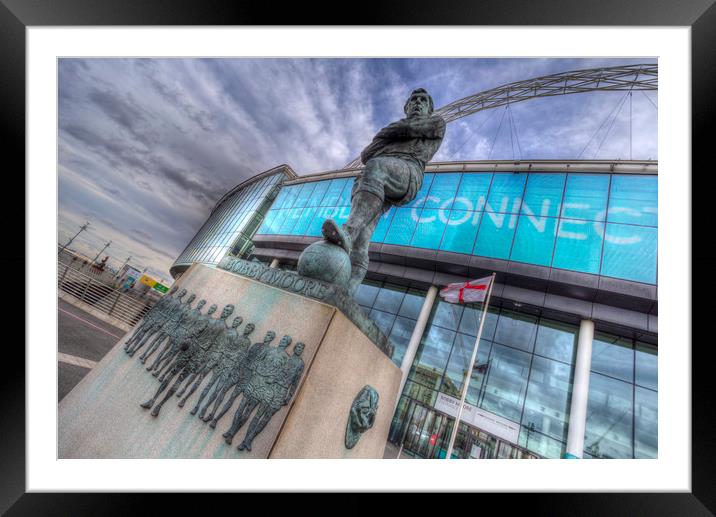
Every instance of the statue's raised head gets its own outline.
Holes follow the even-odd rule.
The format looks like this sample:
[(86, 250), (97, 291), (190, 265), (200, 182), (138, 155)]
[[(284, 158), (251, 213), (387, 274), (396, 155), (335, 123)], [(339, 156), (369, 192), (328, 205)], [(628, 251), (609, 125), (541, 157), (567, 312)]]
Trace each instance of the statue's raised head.
[(232, 328), (236, 328), (237, 327), (243, 322), (243, 318), (240, 316), (236, 316), (238, 317), (235, 317), (232, 323)]
[(418, 115), (426, 115), (428, 116), (432, 114), (434, 110), (434, 104), (432, 98), (424, 88), (417, 88), (411, 92), (410, 96), (404, 106), (404, 112), (408, 117)]

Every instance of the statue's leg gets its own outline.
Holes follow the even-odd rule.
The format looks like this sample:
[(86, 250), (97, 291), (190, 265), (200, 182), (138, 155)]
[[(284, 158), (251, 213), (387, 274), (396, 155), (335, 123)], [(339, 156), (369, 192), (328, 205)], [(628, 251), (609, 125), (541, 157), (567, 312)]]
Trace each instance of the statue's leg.
[[(150, 355), (154, 353), (158, 349), (162, 342), (164, 342), (167, 337), (166, 333), (160, 331), (157, 336), (148, 349), (146, 357), (142, 358), (146, 362)], [(164, 347), (160, 353), (155, 359), (154, 361), (147, 369), (149, 372), (156, 365), (159, 359), (162, 355), (172, 343), (172, 339), (170, 337), (165, 343)]]
[[(151, 416), (158, 416), (159, 413), (164, 403), (173, 396), (176, 391), (185, 378), (186, 374), (183, 370), (176, 381), (171, 387), (164, 397), (159, 403), (155, 405), (151, 412)], [(173, 376), (172, 374), (165, 382), (168, 384), (170, 383)]]
[(181, 400), (178, 405), (181, 407), (183, 407), (187, 400), (198, 388), (208, 372), (206, 369), (202, 369), (202, 370), (199, 374), (195, 374), (196, 380), (192, 385), (191, 380), (188, 380), (184, 387), (181, 391), (176, 394), (180, 398), (190, 383), (191, 385), (189, 392)]
[[(166, 336), (160, 332), (157, 336), (151, 343), (140, 357), (140, 361), (144, 364), (149, 357), (155, 352)], [(154, 330), (153, 334), (159, 331), (158, 330)]]
[(252, 419), (245, 437), (242, 442), (237, 448), (239, 450), (244, 450), (251, 451), (251, 447), (253, 440), (265, 427), (272, 417), (278, 410), (278, 408), (265, 407), (260, 408), (256, 416)]
[[(214, 375), (211, 380), (204, 389), (203, 389), (195, 406), (190, 412), (193, 416), (198, 412), (203, 401), (210, 392), (212, 388), (216, 385), (218, 380), (218, 376)], [(214, 399), (216, 395), (216, 390), (214, 390), (208, 401), (199, 416), (201, 419), (204, 415), (206, 406), (208, 406)]]
[[(174, 343), (176, 343), (176, 338), (166, 333), (163, 335), (168, 337), (168, 338), (163, 348), (149, 369), (157, 369), (159, 365), (163, 363), (167, 356), (172, 353), (174, 347)], [(159, 339), (164, 339), (163, 337)]]
[[(211, 428), (215, 427), (216, 423), (214, 417), (216, 410), (220, 407), (227, 392), (233, 385), (229, 379), (223, 379), (211, 395), (210, 398), (202, 409), (199, 415), (205, 422), (212, 422)], [(209, 414), (205, 416), (207, 410), (211, 405), (214, 402), (213, 406)], [(235, 398), (234, 396), (232, 403)]]
[(142, 404), (141, 403), (141, 407), (147, 409), (151, 408), (156, 400), (159, 396), (167, 387), (173, 377), (173, 374), (171, 377), (160, 384), (160, 385), (153, 397), (147, 401)]
[[(210, 427), (215, 428), (218, 422), (223, 416), (231, 407), (238, 396), (242, 393), (243, 389), (236, 385), (229, 399), (220, 411), (218, 415), (213, 418), (210, 423)], [(207, 421), (206, 416), (203, 421)], [(216, 405), (218, 406), (218, 402)]]
[(231, 428), (227, 432), (222, 435), (225, 439), (225, 442), (230, 445), (234, 436), (238, 431), (246, 422), (254, 409), (258, 404), (258, 400), (251, 397), (244, 399), (235, 414)]

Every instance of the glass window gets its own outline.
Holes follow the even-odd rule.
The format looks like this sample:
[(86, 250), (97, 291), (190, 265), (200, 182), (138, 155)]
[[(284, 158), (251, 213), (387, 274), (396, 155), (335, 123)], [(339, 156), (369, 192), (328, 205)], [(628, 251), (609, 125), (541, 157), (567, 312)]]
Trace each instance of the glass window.
[(637, 342), (636, 347), (635, 364), (636, 384), (654, 390), (658, 390), (658, 359), (656, 346), (644, 343)]
[(495, 173), (492, 181), (486, 209), (493, 212), (506, 213), (518, 213), (520, 209), (523, 193), (527, 175), (523, 173)]
[(536, 356), (532, 362), (524, 413), (522, 419), (523, 426), (533, 427), (538, 432), (566, 442), (571, 396), (572, 384), (571, 380), (572, 366)]
[[(466, 377), (475, 344), (475, 337), (462, 334), (457, 334), (440, 391), (460, 400), (464, 381)], [(486, 368), (483, 363), (487, 362), (488, 356), (491, 345), (489, 341), (481, 340), (476, 359), (476, 365), (483, 365), (477, 373), (477, 379), (473, 367), (473, 374), (470, 387), (468, 388), (468, 392), (473, 391), (473, 400), (476, 401)], [(466, 396), (466, 401), (470, 398)]]
[(559, 322), (541, 319), (538, 327), (535, 353), (547, 357), (561, 361), (572, 365), (576, 348), (577, 327)]
[(335, 218), (339, 213), (339, 208), (335, 207), (320, 207), (317, 211), (307, 229), (305, 234), (309, 236), (321, 236), (321, 228), (325, 220), (329, 218)]
[(286, 194), (282, 208), (292, 208), (295, 202), (299, 192), (303, 185), (293, 185), (291, 186), (285, 187), (286, 191)]
[(391, 360), (399, 367), (400, 367), (413, 331), (416, 324), (416, 321), (412, 319), (398, 316), (395, 320), (389, 337), (390, 342), (394, 345), (394, 352)]
[(657, 229), (653, 228), (607, 223), (604, 247), (604, 254), (601, 275), (654, 284), (656, 283), (657, 267)]
[(634, 356), (631, 340), (597, 332), (594, 337), (592, 351), (591, 371), (597, 372), (629, 382), (633, 382)]
[(657, 392), (636, 386), (635, 390), (635, 406), (634, 410), (635, 416), (635, 424), (634, 435), (635, 439), (634, 448), (634, 458), (657, 458), (658, 454), (658, 397)]
[(278, 234), (280, 229), (282, 226), (288, 214), (289, 210), (285, 209), (281, 209), (283, 210), (278, 210), (276, 215), (273, 220), (270, 234)]
[(562, 198), (566, 178), (566, 174), (550, 173), (531, 173), (528, 180), (520, 213), (524, 215), (542, 218), (547, 217), (559, 217)]
[(384, 240), (386, 244), (402, 245), (407, 246), (411, 240), (417, 221), (417, 217), (412, 208), (397, 208), (389, 229)]
[(348, 219), (350, 211), (350, 206), (341, 206), (343, 207), (338, 207), (336, 212), (335, 212), (333, 217), (336, 223), (339, 225), (345, 224)]
[(536, 316), (516, 312), (507, 310), (502, 310), (499, 317), (494, 340), (499, 343), (531, 352), (534, 348), (536, 328), (537, 330)]
[(493, 174), (491, 173), (464, 173), (459, 186), (456, 198), (452, 206), (454, 210), (480, 211), (484, 209)]
[(612, 176), (608, 216), (608, 222), (632, 224), (651, 226), (657, 226), (658, 214), (657, 176), (620, 175), (616, 174)]
[(348, 178), (345, 180), (345, 185), (338, 200), (337, 205), (340, 206), (350, 206), (351, 202), (351, 196), (352, 190), (354, 183), (354, 178)]
[(272, 209), (278, 209), (282, 208), (289, 193), (290, 187), (283, 187), (279, 192), (272, 206)]
[(370, 242), (382, 243), (384, 240), (392, 219), (395, 212), (394, 208), (389, 209), (389, 210), (382, 214), (375, 229)]
[(373, 320), (380, 329), (386, 336), (389, 335), (392, 328), (393, 323), (396, 317), (394, 314), (374, 309), (369, 314), (370, 319)]
[(463, 305), (450, 303), (439, 299), (433, 311), (433, 316), (429, 324), (452, 330), (457, 330), (464, 307)]
[(287, 214), (280, 228), (278, 229), (278, 233), (282, 235), (290, 235), (294, 226), (298, 220), (301, 214), (302, 210), (301, 208), (291, 208), (293, 209), (285, 210)]
[(480, 214), (476, 212), (454, 211), (450, 212), (440, 246), (441, 250), (467, 254), (471, 254), (473, 249), (478, 229)]
[(595, 373), (591, 373), (590, 378), (588, 406), (584, 445), (585, 452), (596, 458), (633, 458), (632, 437), (633, 413), (633, 385)]
[(413, 200), (405, 205), (405, 207), (414, 208), (422, 208), (424, 205), (434, 177), (436, 175), (433, 173), (425, 173), (423, 179), (421, 187)]
[(526, 390), (527, 382), (530, 366), (530, 354), (493, 343), (486, 383), (480, 407), (516, 422), (520, 421)]
[[(476, 337), (479, 327), (479, 319), (483, 311), (480, 304), (467, 304), (464, 308), (459, 328), (459, 332)], [(495, 330), (497, 323), (499, 310), (493, 307), (488, 309), (487, 318), (483, 327), (481, 338), (484, 339), (492, 340), (494, 335)]]
[(393, 314), (397, 314), (406, 292), (408, 288), (392, 284), (386, 284), (380, 289), (373, 306), (377, 309), (389, 312)]
[(598, 274), (599, 270), (602, 243), (603, 223), (592, 223), (585, 221), (562, 219), (559, 222), (552, 267), (594, 274)]
[(425, 294), (424, 292), (411, 289), (406, 293), (398, 313), (401, 316), (417, 320), (425, 299)]
[(433, 209), (423, 209), (417, 223), (415, 232), (411, 241), (410, 245), (416, 247), (434, 249), (438, 249), (447, 221), (447, 212), (443, 210)]
[(557, 226), (557, 219), (544, 217), (539, 219), (532, 216), (520, 215), (518, 223), (515, 238), (511, 253), (511, 260), (546, 266), (550, 266), (552, 259)]
[(380, 288), (378, 284), (376, 284), (371, 281), (364, 281), (358, 288), (356, 293), (355, 300), (358, 304), (369, 307), (372, 307), (379, 292), (380, 292)]
[(322, 206), (321, 203), (322, 200), (329, 187), (330, 181), (325, 180), (315, 182), (315, 188), (308, 202), (308, 206)]
[(549, 437), (537, 431), (531, 431), (536, 426), (530, 426), (528, 424), (523, 425), (519, 437), (519, 445), (545, 458), (556, 459), (561, 458), (566, 449), (566, 445), (560, 441)]
[[(491, 352), (492, 343), (482, 338), (478, 349), (476, 362), (474, 366), (466, 397), (466, 403), (477, 406), (480, 399), (484, 391), (484, 381), (489, 371), (490, 363), (489, 357)], [(458, 334), (463, 346), (473, 346), (475, 340), (474, 336), (467, 336)]]
[(331, 179), (325, 194), (321, 201), (320, 206), (338, 206), (338, 202), (342, 191), (347, 181), (345, 178)]
[(432, 182), (428, 197), (425, 204), (425, 208), (440, 208), (447, 209), (451, 206), (457, 190), (461, 175), (460, 173), (440, 173), (435, 175), (433, 182)]
[(596, 175), (582, 174), (568, 174), (562, 212), (562, 217), (573, 219), (579, 219), (595, 221), (604, 221), (605, 217), (610, 177), (605, 174)]
[(309, 182), (311, 183), (306, 183), (301, 186), (302, 187), (298, 194), (294, 203), (293, 208), (302, 208), (307, 206), (315, 188), (316, 184), (315, 182)]
[(485, 211), (483, 216), (473, 254), (481, 256), (503, 259), (509, 259), (516, 224), (517, 216), (501, 213), (494, 213), (490, 211)]
[(308, 207), (303, 209), (299, 218), (292, 230), (293, 235), (304, 235), (313, 219), (315, 214), (318, 209), (317, 207)]
[(414, 360), (410, 376), (412, 380), (437, 389), (440, 385), (442, 377), (456, 333), (452, 331), (435, 326), (431, 326), (424, 335), (422, 339)]
[(269, 210), (266, 215), (262, 223), (261, 227), (257, 230), (256, 234), (268, 234), (272, 233), (271, 228), (273, 221), (277, 213), (277, 210)]

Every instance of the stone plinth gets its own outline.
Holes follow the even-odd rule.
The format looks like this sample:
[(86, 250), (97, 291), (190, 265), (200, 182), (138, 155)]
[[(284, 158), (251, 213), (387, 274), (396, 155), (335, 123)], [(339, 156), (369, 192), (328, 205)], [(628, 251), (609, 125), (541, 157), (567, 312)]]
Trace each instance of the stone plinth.
[[(124, 343), (132, 333), (127, 334), (59, 404), (59, 458), (382, 458), (401, 377), (399, 368), (388, 357), (393, 349), (374, 324), (363, 315), (359, 307), (326, 284), (306, 279), (283, 279), (295, 273), (269, 271), (265, 266), (232, 260), (230, 267), (249, 269), (238, 274), (194, 264), (176, 284), (197, 296), (194, 305), (203, 298), (208, 302), (203, 312), (212, 304), (218, 305), (217, 317), (226, 304), (235, 304), (235, 310), (227, 322), (240, 315), (243, 319), (239, 334), (249, 322), (257, 327), (250, 337), (252, 344), (261, 342), (267, 331), (274, 330), (277, 338), (269, 345), (276, 348), (282, 336), (290, 334), (293, 343), (286, 349), (290, 353), (297, 341), (306, 344), (302, 356), (305, 366), (294, 396), (273, 415), (264, 429), (254, 440), (251, 451), (237, 450), (260, 406), (254, 410), (246, 424), (238, 431), (231, 446), (221, 436), (229, 427), (243, 396), (238, 397), (214, 429), (190, 412), (210, 379), (211, 373), (181, 409), (177, 404), (179, 398), (173, 397), (165, 403), (156, 418), (139, 405), (155, 393), (160, 384), (138, 360), (139, 353), (130, 358), (124, 351)], [(354, 398), (366, 384), (374, 387), (380, 396), (374, 426), (363, 434), (355, 447), (347, 449), (344, 444), (346, 425)]]

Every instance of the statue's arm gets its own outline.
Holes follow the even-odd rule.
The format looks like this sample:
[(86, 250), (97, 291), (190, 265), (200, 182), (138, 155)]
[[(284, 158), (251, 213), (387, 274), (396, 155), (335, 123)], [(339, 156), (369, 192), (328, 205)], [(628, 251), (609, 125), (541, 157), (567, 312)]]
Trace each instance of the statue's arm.
[(380, 130), (376, 137), (392, 140), (404, 140), (416, 138), (441, 139), (444, 137), (445, 129), (445, 121), (439, 114), (434, 116), (422, 118), (419, 117), (402, 119), (391, 124)]

